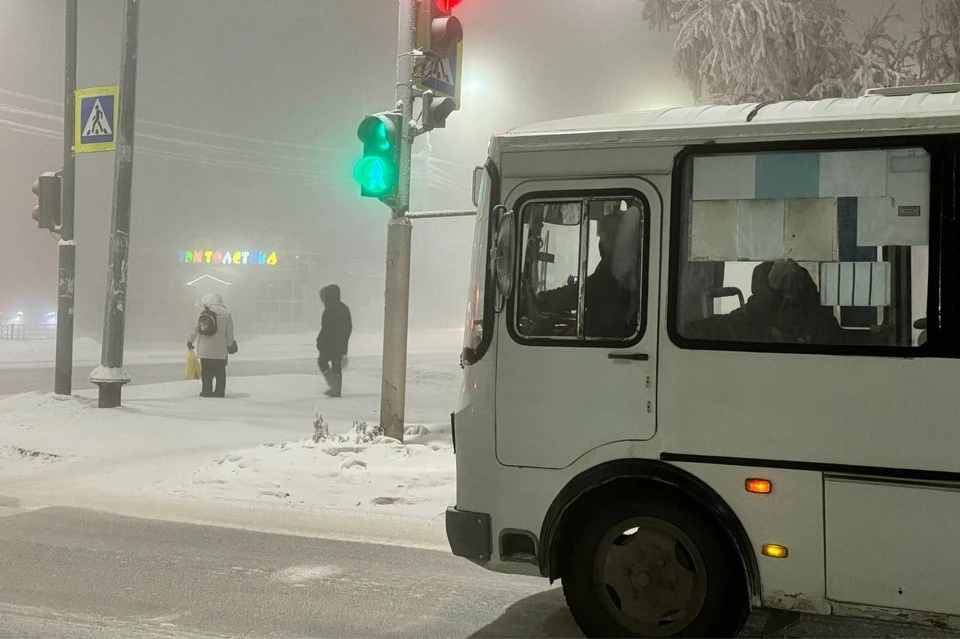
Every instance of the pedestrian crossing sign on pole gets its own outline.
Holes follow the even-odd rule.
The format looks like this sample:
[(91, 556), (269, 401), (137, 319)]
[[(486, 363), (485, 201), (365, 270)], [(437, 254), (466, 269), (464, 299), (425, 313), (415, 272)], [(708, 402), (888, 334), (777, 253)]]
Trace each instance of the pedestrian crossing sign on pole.
[(454, 99), (459, 110), (461, 97), (463, 62), (463, 44), (462, 41), (448, 57), (437, 57), (429, 56), (418, 65), (414, 79), (416, 86), (422, 90), (433, 90), (435, 94), (441, 97), (450, 97)]
[[(414, 74), (414, 82), (416, 87), (423, 91), (431, 90), (439, 97), (452, 97), (460, 109), (463, 67), (463, 41), (447, 56), (439, 57), (431, 55), (425, 56), (416, 64)], [(427, 22), (430, 13), (422, 10), (418, 17), (417, 40), (417, 48), (423, 50), (426, 46), (426, 34), (431, 25)]]
[(111, 86), (77, 90), (75, 98), (75, 140), (74, 145), (76, 153), (112, 151), (116, 150), (116, 135), (119, 106), (119, 86)]

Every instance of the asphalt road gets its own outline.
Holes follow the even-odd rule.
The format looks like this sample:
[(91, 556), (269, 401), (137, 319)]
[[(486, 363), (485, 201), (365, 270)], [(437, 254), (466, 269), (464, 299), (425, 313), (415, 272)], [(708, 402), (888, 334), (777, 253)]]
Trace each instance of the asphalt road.
[[(42, 366), (0, 367), (0, 396), (35, 391), (52, 391), (54, 382), (54, 366)], [(254, 361), (238, 358), (230, 362), (228, 368), (228, 376), (244, 376), (303, 373), (316, 373), (315, 359), (307, 357), (297, 359)], [(184, 366), (183, 362), (156, 362), (125, 365), (124, 368), (132, 378), (132, 384), (152, 384), (183, 380)], [(89, 364), (74, 366), (73, 379), (74, 390), (79, 390), (96, 387), (87, 381), (88, 376), (94, 366)]]
[(568, 618), (539, 614), (521, 619), (509, 608), (548, 586), (540, 580), (494, 575), (443, 552), (260, 533), (240, 530), (125, 518), (76, 509), (51, 508), (0, 517), (0, 636), (79, 636), (100, 624), (115, 635), (146, 636), (180, 635), (311, 637), (430, 637), (522, 635), (556, 622), (559, 635), (576, 633)]
[[(52, 508), (22, 512), (13, 499), (0, 506), (0, 636), (39, 637), (269, 637), (579, 637), (559, 591), (541, 580), (492, 574), (444, 552), (119, 517), (80, 509)], [(825, 618), (806, 618), (777, 637), (956, 637), (960, 635), (926, 628)], [(758, 614), (748, 625), (747, 636), (759, 636), (764, 617)]]

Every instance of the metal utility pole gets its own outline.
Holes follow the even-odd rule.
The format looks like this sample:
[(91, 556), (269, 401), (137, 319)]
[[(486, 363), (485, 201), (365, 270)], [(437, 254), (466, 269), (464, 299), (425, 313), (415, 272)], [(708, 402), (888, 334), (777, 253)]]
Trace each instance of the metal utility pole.
[(402, 115), (402, 129), (400, 137), (398, 190), (388, 225), (386, 266), (384, 330), (380, 419), (380, 427), (385, 435), (402, 441), (404, 428), (408, 317), (409, 306), (411, 238), (412, 225), (405, 215), (409, 212), (413, 134), (411, 123), (413, 118), (414, 96), (413, 92), (418, 10), (418, 0), (399, 0), (399, 17), (396, 97), (398, 107)]
[(132, 191), (139, 18), (140, 0), (125, 0), (122, 63), (120, 77), (119, 121), (118, 126), (109, 259), (101, 363), (91, 374), (89, 380), (99, 386), (99, 408), (119, 407), (121, 400), (121, 388), (131, 380), (122, 368), (123, 358)]
[(66, 0), (65, 22), (64, 106), (63, 129), (63, 166), (62, 170), (60, 240), (58, 250), (58, 294), (55, 373), (54, 389), (56, 394), (69, 396), (72, 392), (73, 348), (76, 268), (76, 245), (74, 240), (75, 182), (76, 157), (74, 147), (75, 123), (74, 119), (77, 76), (78, 0)]
[(432, 152), (431, 135), (429, 131), (424, 136), (424, 144), (422, 157), (423, 161), (420, 169), (421, 173), (420, 187), (422, 190), (422, 194), (420, 202), (422, 205), (421, 210), (427, 211), (431, 210), (431, 188), (433, 180), (432, 169)]

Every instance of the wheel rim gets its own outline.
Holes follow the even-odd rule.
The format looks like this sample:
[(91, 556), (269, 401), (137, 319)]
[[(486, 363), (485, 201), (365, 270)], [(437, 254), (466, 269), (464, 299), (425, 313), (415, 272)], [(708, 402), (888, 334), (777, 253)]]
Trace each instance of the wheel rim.
[(640, 635), (653, 636), (667, 636), (683, 630), (698, 616), (706, 599), (707, 579), (705, 564), (699, 549), (683, 531), (665, 520), (649, 517), (634, 517), (615, 525), (601, 540), (594, 562), (594, 583), (602, 603), (622, 626)]

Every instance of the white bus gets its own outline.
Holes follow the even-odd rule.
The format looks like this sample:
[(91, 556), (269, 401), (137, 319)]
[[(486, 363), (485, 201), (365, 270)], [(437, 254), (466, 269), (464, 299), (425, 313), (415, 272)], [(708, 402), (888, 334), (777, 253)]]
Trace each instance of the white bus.
[(960, 85), (875, 91), (856, 99), (704, 107), (577, 118), (515, 129), (492, 138), (486, 165), (477, 171), (478, 210), (465, 340), (463, 392), (453, 422), (457, 467), (457, 502), (445, 515), (451, 551), (491, 570), (559, 579), (573, 616), (588, 636), (732, 636), (753, 608), (900, 619), (954, 627), (960, 619), (960, 408), (958, 166), (960, 155)]

